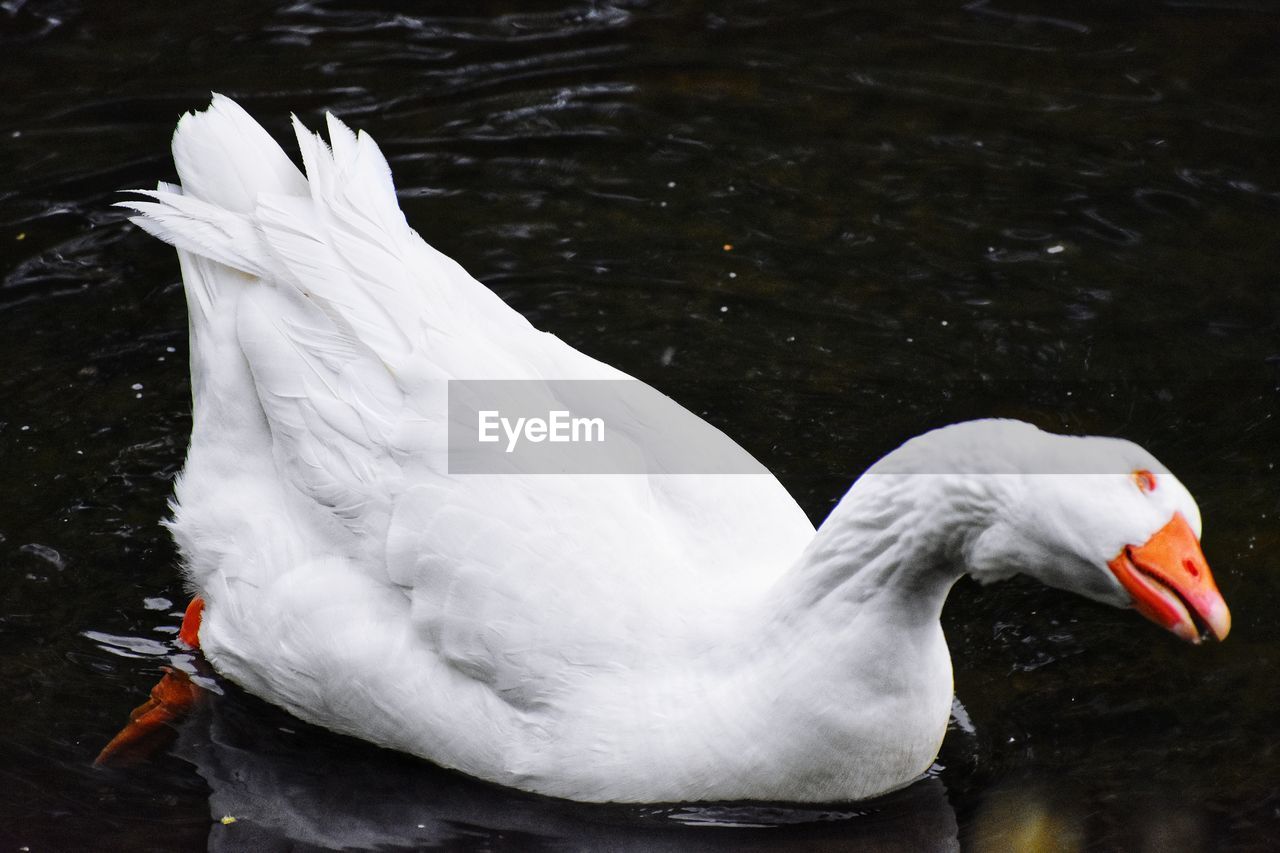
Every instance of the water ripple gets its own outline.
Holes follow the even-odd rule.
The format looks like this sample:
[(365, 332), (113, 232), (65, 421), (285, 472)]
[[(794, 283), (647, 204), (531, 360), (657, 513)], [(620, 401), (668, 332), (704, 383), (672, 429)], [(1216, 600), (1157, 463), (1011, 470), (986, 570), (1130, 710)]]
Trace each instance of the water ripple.
[(99, 649), (121, 657), (132, 658), (154, 658), (167, 657), (171, 651), (170, 645), (151, 639), (88, 630), (81, 635), (94, 642)]
[(319, 22), (310, 26), (291, 21), (278, 29), (308, 35), (320, 32), (349, 35), (357, 33), (391, 33), (402, 39), (439, 39), (504, 43), (562, 38), (586, 32), (613, 29), (627, 25), (633, 17), (626, 4), (592, 3), (575, 4), (554, 12), (526, 12), (486, 17), (427, 15), (401, 12), (388, 16), (380, 10), (343, 9), (334, 4), (318, 2), (299, 2), (280, 10), (280, 17)]
[(963, 7), (966, 11), (976, 14), (1007, 20), (1020, 25), (1043, 25), (1068, 30), (1083, 35), (1089, 34), (1093, 29), (1083, 23), (1062, 18), (1033, 14), (1006, 11), (989, 7), (989, 0), (976, 0), (967, 4)]

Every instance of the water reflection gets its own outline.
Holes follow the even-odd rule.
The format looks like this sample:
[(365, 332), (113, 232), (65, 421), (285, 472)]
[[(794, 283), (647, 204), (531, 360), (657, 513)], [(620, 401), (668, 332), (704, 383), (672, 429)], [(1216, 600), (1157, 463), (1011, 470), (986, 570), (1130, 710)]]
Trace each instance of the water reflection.
[(1142, 853), (1194, 853), (1218, 848), (1214, 839), (1221, 834), (1202, 804), (1192, 802), (1174, 793), (1158, 801), (1143, 802), (1140, 798), (1125, 798), (1129, 814), (1119, 826), (1105, 827), (1082, 790), (1070, 782), (1051, 785), (1042, 779), (1030, 779), (1019, 785), (1001, 785), (988, 793), (969, 827), (965, 847), (977, 853), (1074, 853), (1098, 847)]
[(455, 843), (518, 843), (522, 849), (652, 850), (772, 850), (959, 851), (957, 820), (940, 779), (926, 779), (894, 795), (854, 806), (801, 807), (753, 805), (593, 806), (547, 799), (497, 788), (419, 761), (315, 730), (233, 689), (223, 696), (210, 696), (196, 716), (183, 726), (175, 753), (192, 764), (210, 787), (210, 850), (291, 849), (300, 844), (331, 848), (378, 849), (414, 848)]

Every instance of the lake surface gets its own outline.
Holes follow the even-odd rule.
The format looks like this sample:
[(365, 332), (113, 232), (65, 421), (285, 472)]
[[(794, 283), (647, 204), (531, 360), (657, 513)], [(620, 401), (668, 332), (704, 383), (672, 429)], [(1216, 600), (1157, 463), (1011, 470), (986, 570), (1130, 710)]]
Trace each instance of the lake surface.
[[(0, 472), (0, 847), (6, 850), (303, 849), (442, 845), (458, 849), (1270, 850), (1280, 832), (1280, 426), (1280, 15), (1264, 3), (805, 3), (225, 2), (210, 6), (11, 0), (0, 4), (0, 145)], [(172, 251), (125, 223), (115, 193), (174, 177), (166, 145), (179, 114), (206, 105), (210, 89), (233, 95), (283, 140), (290, 110), (314, 126), (326, 109), (376, 136), (391, 162), (409, 223), (542, 328), (660, 388), (727, 431), (775, 471), (817, 521), (865, 466), (912, 434), (965, 417), (1012, 415), (1053, 430), (1125, 435), (1157, 453), (1201, 501), (1207, 555), (1236, 621), (1226, 644), (1190, 648), (1138, 617), (1018, 581), (983, 589), (962, 581), (944, 613), (962, 710), (931, 778), (875, 804), (809, 809), (738, 806), (587, 807), (510, 793), (308, 727), (226, 685), (155, 761), (135, 769), (96, 771), (89, 763), (160, 674), (186, 600), (162, 518), (190, 427), (184, 306)]]

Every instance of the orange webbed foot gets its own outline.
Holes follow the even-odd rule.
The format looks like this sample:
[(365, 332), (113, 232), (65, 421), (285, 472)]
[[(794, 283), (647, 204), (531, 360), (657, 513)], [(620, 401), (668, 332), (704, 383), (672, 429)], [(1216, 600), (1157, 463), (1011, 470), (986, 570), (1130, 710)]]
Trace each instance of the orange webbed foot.
[[(152, 755), (169, 742), (176, 733), (171, 724), (185, 716), (195, 704), (202, 691), (185, 672), (165, 667), (165, 674), (152, 690), (148, 700), (133, 710), (126, 725), (102, 750), (94, 761), (95, 765), (135, 763)], [(186, 609), (178, 640), (193, 649), (199, 649), (198, 635), (204, 602), (197, 596)]]
[(200, 648), (198, 636), (201, 624), (203, 611), (205, 603), (202, 597), (197, 596), (192, 599), (185, 612), (183, 622), (178, 635), (179, 640), (194, 650)]
[(145, 759), (167, 744), (176, 733), (170, 723), (180, 719), (193, 707), (201, 691), (184, 672), (166, 667), (165, 674), (152, 690), (149, 699), (130, 713), (129, 722), (102, 750), (94, 761), (95, 765), (134, 763)]

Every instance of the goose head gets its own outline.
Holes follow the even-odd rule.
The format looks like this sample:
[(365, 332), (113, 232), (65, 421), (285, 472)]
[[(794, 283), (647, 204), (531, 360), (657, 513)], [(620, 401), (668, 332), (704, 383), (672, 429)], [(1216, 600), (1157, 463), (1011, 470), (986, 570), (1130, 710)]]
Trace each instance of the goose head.
[(1188, 642), (1199, 643), (1205, 638), (1224, 639), (1232, 626), (1229, 609), (1218, 589), (1200, 546), (1201, 516), (1195, 500), (1179, 480), (1149, 452), (1130, 441), (1108, 437), (1055, 435), (1018, 421), (977, 421), (945, 428), (917, 439), (923, 452), (908, 452), (900, 464), (917, 465), (947, 459), (946, 479), (961, 483), (974, 502), (989, 507), (982, 520), (960, 544), (959, 560), (971, 576), (985, 584), (1020, 572), (1053, 586), (1120, 608), (1131, 608)]
[(969, 558), (971, 574), (983, 581), (1019, 570), (1043, 582), (1118, 607), (1130, 607), (1184, 640), (1198, 644), (1205, 636), (1222, 641), (1231, 629), (1230, 611), (1217, 587), (1200, 545), (1201, 518), (1197, 503), (1182, 483), (1149, 452), (1132, 442), (1116, 438), (1058, 436), (1036, 430), (1011, 444), (1012, 458), (1021, 471), (1007, 482), (997, 520), (975, 538)]

